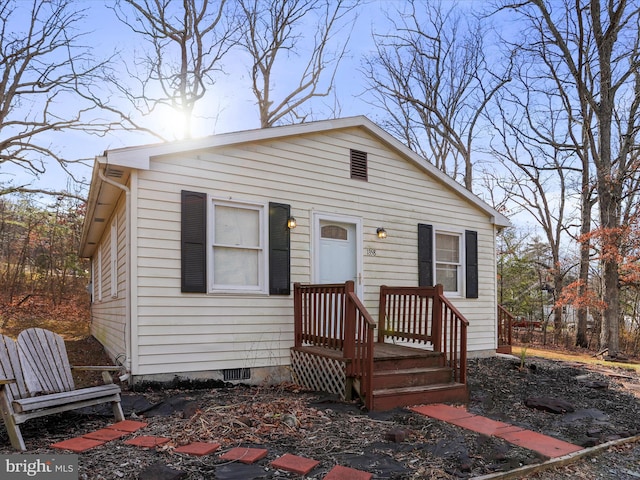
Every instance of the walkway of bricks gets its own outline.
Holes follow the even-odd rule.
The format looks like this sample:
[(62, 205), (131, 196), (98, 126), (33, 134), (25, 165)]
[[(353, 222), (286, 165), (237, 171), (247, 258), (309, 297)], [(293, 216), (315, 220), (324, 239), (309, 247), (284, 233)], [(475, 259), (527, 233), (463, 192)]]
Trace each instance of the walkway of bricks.
[(457, 407), (441, 404), (435, 404), (411, 407), (410, 410), (430, 417), (489, 436), (498, 437), (518, 446), (532, 450), (548, 458), (555, 458), (579, 451), (582, 447), (535, 432), (470, 413), (463, 407)]
[[(120, 439), (146, 427), (148, 423), (129, 420), (125, 420), (96, 431), (51, 445), (52, 448), (72, 451), (78, 453), (103, 445), (108, 442)], [(271, 462), (271, 467), (305, 476), (321, 463), (315, 460), (290, 454), (286, 454)], [(246, 464), (252, 464), (265, 458), (269, 450), (258, 448), (236, 447), (218, 456), (221, 460)], [(374, 475), (370, 473), (338, 465), (333, 468), (324, 476), (322, 480), (371, 480)], [(141, 474), (140, 478), (147, 478), (155, 480), (178, 480), (184, 473), (158, 464), (151, 466)], [(212, 454), (222, 446), (218, 443), (195, 442), (177, 448), (173, 451), (181, 454), (200, 456)], [(124, 441), (125, 444), (145, 448), (154, 448), (169, 442), (169, 438), (163, 437), (140, 435)]]
[[(581, 447), (535, 432), (470, 413), (465, 408), (441, 404), (410, 407), (411, 411), (459, 426), (485, 435), (498, 437), (516, 445), (535, 451), (549, 458), (555, 458), (579, 451)], [(79, 453), (129, 435), (146, 427), (148, 423), (126, 420), (99, 430), (74, 438), (53, 444), (53, 448), (73, 451)], [(319, 461), (290, 454), (286, 454), (269, 463), (274, 468), (291, 472), (304, 476), (308, 474), (319, 465)], [(269, 450), (259, 448), (237, 447), (219, 455), (220, 459), (229, 462), (239, 462), (243, 464), (253, 464), (265, 458)], [(373, 477), (372, 473), (337, 465), (322, 480), (369, 480)], [(174, 452), (189, 455), (202, 456), (215, 453), (222, 446), (218, 443), (195, 442), (176, 448)], [(177, 480), (183, 476), (183, 472), (161, 465), (156, 464), (149, 467), (140, 477), (157, 480)], [(125, 444), (145, 448), (154, 448), (169, 442), (169, 438), (163, 437), (140, 435), (124, 441)]]

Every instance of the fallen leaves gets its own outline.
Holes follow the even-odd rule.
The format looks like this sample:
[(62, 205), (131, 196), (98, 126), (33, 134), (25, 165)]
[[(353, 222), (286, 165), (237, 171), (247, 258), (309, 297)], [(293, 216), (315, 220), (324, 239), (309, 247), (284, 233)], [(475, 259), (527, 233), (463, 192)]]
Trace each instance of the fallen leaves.
[(308, 436), (310, 430), (328, 420), (325, 414), (319, 410), (308, 406), (304, 397), (297, 398), (290, 395), (279, 397), (270, 389), (240, 389), (234, 389), (235, 397), (234, 402), (229, 404), (211, 404), (201, 399), (201, 408), (181, 426), (175, 437), (178, 444), (184, 444), (196, 441), (217, 441), (227, 446), (249, 443), (259, 444), (285, 437), (296, 439), (301, 439)]

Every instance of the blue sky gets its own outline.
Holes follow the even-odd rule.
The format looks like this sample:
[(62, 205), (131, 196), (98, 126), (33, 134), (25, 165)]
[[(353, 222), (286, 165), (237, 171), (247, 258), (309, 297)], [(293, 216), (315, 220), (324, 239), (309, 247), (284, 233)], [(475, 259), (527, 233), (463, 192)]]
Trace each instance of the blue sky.
[[(226, 56), (223, 60), (226, 75), (219, 76), (209, 95), (198, 104), (198, 119), (194, 121), (193, 135), (197, 137), (211, 134), (250, 129), (259, 127), (258, 111), (251, 93), (245, 63), (237, 51)], [(372, 50), (371, 30), (384, 28), (384, 19), (380, 12), (392, 1), (374, 0), (362, 9), (354, 25), (348, 53), (341, 63), (336, 82), (341, 108), (339, 116), (366, 115), (375, 121), (376, 111), (361, 96), (365, 89), (358, 71), (362, 56)], [(86, 8), (83, 28), (90, 32), (85, 38), (84, 43), (91, 46), (96, 56), (108, 56), (117, 51), (125, 58), (131, 60), (142, 43), (129, 28), (118, 21), (112, 11), (106, 8), (102, 0), (85, 0), (79, 4)], [(48, 140), (52, 148), (65, 152), (66, 158), (87, 158), (85, 165), (75, 165), (70, 168), (78, 178), (90, 179), (92, 159), (109, 149), (155, 142), (158, 140), (148, 136), (124, 132), (117, 132), (102, 138), (73, 133), (56, 132)], [(59, 190), (70, 188), (69, 177), (54, 161), (46, 165), (47, 172), (36, 179), (20, 168), (6, 164), (2, 164), (1, 181), (11, 178), (14, 184)], [(166, 110), (146, 119), (147, 125), (162, 132), (165, 137), (171, 137), (172, 122), (175, 123), (176, 115)], [(324, 107), (325, 116), (321, 115), (322, 105), (313, 109), (318, 112), (317, 119), (327, 118), (330, 109)], [(287, 76), (277, 80), (286, 86)], [(291, 67), (296, 66), (292, 59)]]
[[(192, 130), (193, 137), (251, 129), (259, 127), (259, 116), (247, 71), (248, 60), (238, 49), (223, 58), (225, 74), (217, 77), (215, 85), (210, 87), (207, 97), (198, 103)], [(385, 34), (390, 28), (383, 12), (406, 4), (404, 0), (362, 0), (365, 5), (358, 10), (358, 16), (353, 25), (348, 51), (340, 64), (336, 79), (336, 90), (340, 106), (338, 116), (366, 115), (375, 122), (382, 118), (383, 112), (372, 105), (367, 97), (364, 77), (359, 70), (364, 57), (374, 51), (374, 44), (371, 33)], [(114, 12), (107, 8), (103, 0), (78, 0), (78, 5), (85, 7), (82, 29), (88, 32), (83, 42), (91, 47), (96, 57), (108, 57), (117, 52), (130, 63), (145, 43), (115, 17)], [(82, 163), (72, 165), (70, 169), (78, 180), (89, 182), (94, 156), (101, 155), (105, 150), (158, 142), (157, 138), (146, 135), (127, 132), (115, 132), (102, 137), (84, 135), (78, 132), (57, 132), (48, 139), (53, 150), (63, 151), (67, 159), (84, 159)], [(36, 179), (19, 167), (3, 164), (0, 170), (0, 181), (5, 182), (9, 180), (15, 185), (21, 185), (52, 190), (77, 190), (77, 186), (56, 162), (52, 161), (46, 165), (46, 173)], [(176, 114), (166, 109), (144, 119), (144, 125), (160, 132), (166, 138), (171, 138), (172, 125), (176, 120)], [(325, 119), (333, 116), (329, 107), (324, 105), (328, 100), (320, 99), (314, 101), (314, 119)], [(458, 2), (442, 0), (443, 8), (448, 8), (455, 3), (461, 7), (481, 6), (487, 3), (482, 0), (470, 0)], [(276, 80), (276, 87), (284, 86), (287, 91), (287, 82), (295, 82), (299, 77), (283, 71), (281, 77)], [(301, 62), (305, 61), (305, 51), (311, 46), (311, 39), (307, 45), (299, 43)], [(295, 58), (291, 58), (285, 68), (295, 69)], [(127, 80), (127, 74), (122, 67), (123, 77)], [(84, 194), (88, 191), (85, 185)]]

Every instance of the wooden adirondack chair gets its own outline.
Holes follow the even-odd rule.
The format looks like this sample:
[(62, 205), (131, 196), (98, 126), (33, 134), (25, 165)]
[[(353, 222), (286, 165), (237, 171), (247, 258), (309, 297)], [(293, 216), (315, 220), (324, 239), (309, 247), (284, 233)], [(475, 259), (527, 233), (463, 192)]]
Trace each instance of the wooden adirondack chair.
[[(12, 446), (19, 450), (26, 450), (19, 425), (30, 419), (70, 410), (110, 402), (117, 422), (125, 419), (120, 402), (120, 387), (111, 383), (100, 386), (76, 389), (73, 380), (65, 346), (62, 337), (50, 331), (38, 328), (32, 328), (21, 332), (16, 342), (9, 337), (0, 334), (0, 406), (2, 415)], [(117, 367), (85, 367), (92, 370), (117, 370)]]

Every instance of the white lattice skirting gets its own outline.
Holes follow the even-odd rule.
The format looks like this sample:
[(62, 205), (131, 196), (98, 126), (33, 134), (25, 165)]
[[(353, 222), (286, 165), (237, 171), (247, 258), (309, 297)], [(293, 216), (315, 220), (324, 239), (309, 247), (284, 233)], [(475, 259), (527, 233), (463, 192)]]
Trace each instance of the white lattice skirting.
[(293, 372), (293, 380), (298, 384), (312, 390), (336, 394), (340, 396), (341, 399), (345, 400), (346, 380), (346, 366), (345, 362), (294, 350), (291, 350), (291, 364)]

